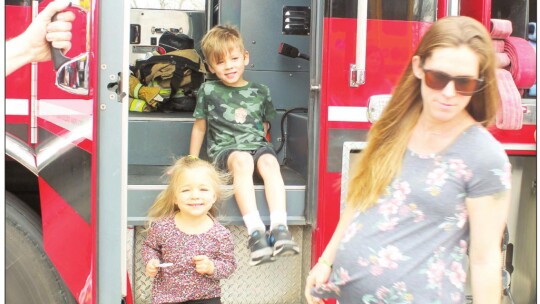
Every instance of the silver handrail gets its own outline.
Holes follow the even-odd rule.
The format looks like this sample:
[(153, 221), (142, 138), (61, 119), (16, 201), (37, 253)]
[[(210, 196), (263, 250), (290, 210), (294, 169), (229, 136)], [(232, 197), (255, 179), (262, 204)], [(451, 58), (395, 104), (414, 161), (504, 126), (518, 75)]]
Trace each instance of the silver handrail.
[(366, 61), (366, 47), (367, 25), (367, 20), (368, 0), (358, 0), (357, 13), (357, 22), (356, 45), (356, 59), (355, 63), (350, 65), (349, 82), (349, 87), (358, 87), (365, 83)]

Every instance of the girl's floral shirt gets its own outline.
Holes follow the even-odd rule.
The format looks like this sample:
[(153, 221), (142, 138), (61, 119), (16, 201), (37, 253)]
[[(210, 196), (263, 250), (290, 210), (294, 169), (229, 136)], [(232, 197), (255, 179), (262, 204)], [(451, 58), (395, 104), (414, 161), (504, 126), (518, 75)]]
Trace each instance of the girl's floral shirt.
[(418, 303), (422, 304), (465, 303), (464, 287), (467, 276), (467, 252), (469, 241), (469, 225), (465, 199), (490, 195), (510, 189), (511, 183), (511, 166), (503, 148), (485, 128), (474, 125), (461, 134), (444, 152), (433, 155), (419, 155), (409, 150), (405, 153), (401, 174), (391, 184), (375, 206), (363, 213), (356, 214), (340, 244), (329, 283), (313, 290), (313, 295), (324, 298), (337, 298), (340, 304), (361, 303), (391, 303), (398, 304)]
[[(228, 277), (233, 273), (237, 266), (234, 254), (234, 243), (230, 231), (214, 219), (214, 225), (206, 232), (199, 234), (186, 234), (177, 228), (173, 216), (155, 220), (148, 232), (141, 251), (145, 265), (152, 259), (157, 259), (162, 263), (173, 263), (173, 266), (160, 268), (157, 275), (153, 280), (152, 297), (152, 304), (185, 302), (189, 300), (208, 299), (221, 296), (220, 280)], [(196, 272), (192, 257), (206, 254), (214, 263), (215, 269), (213, 275), (203, 275)]]

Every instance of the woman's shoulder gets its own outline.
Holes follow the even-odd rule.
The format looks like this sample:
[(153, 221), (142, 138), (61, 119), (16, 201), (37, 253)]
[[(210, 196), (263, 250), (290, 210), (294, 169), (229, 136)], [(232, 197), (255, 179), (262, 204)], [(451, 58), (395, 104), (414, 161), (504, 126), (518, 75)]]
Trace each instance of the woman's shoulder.
[(467, 136), (469, 144), (473, 144), (479, 148), (479, 149), (496, 150), (504, 151), (504, 147), (502, 145), (493, 135), (490, 131), (481, 125), (476, 124), (472, 126), (472, 127), (465, 131), (470, 136)]
[(458, 146), (459, 150), (460, 150), (475, 162), (484, 163), (488, 162), (500, 161), (504, 162), (508, 161), (508, 157), (503, 146), (491, 133), (488, 129), (480, 125), (475, 125), (464, 132), (464, 135)]

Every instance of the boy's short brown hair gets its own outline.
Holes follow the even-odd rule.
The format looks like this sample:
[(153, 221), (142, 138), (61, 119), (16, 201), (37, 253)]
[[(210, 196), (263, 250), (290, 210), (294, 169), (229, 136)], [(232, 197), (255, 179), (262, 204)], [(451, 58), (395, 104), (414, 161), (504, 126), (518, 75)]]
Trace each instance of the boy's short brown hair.
[(206, 61), (209, 65), (220, 61), (229, 52), (235, 48), (239, 48), (242, 53), (245, 49), (242, 37), (240, 33), (236, 27), (231, 25), (217, 25), (208, 32), (206, 33), (201, 42), (201, 48)]

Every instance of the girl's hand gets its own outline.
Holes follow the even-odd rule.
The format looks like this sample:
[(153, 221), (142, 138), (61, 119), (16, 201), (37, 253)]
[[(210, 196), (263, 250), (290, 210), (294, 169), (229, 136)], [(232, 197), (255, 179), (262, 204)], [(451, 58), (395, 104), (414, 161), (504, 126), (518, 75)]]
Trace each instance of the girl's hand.
[(317, 263), (311, 270), (306, 280), (305, 295), (308, 304), (323, 304), (324, 302), (322, 299), (315, 297), (311, 294), (312, 289), (321, 285), (327, 283), (331, 273), (332, 268), (330, 266), (323, 263)]
[(146, 268), (146, 275), (150, 277), (155, 277), (157, 274), (159, 269), (158, 266), (160, 262), (160, 261), (156, 259), (152, 259), (147, 263)]
[(194, 256), (192, 259), (194, 264), (195, 264), (196, 271), (201, 274), (213, 275), (214, 273), (214, 263), (205, 255), (197, 255), (199, 256)]

